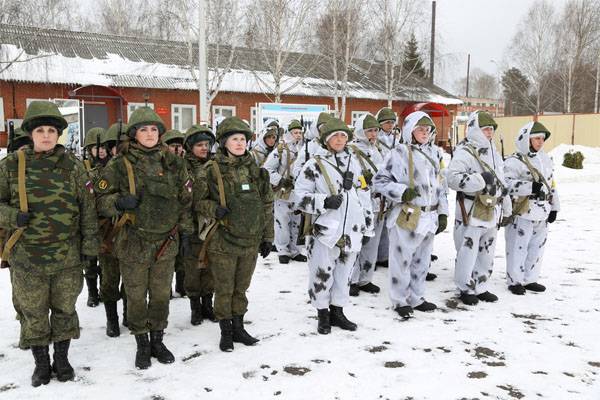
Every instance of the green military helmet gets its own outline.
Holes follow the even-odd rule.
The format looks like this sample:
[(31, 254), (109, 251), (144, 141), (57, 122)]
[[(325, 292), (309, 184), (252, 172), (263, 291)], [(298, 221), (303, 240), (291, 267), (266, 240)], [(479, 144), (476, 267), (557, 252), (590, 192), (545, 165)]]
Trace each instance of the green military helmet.
[(489, 126), (493, 127), (495, 131), (496, 130), (498, 126), (494, 119), (493, 118), (490, 114), (484, 111), (480, 111), (476, 114), (478, 114), (478, 123), (480, 128), (488, 126)]
[(287, 130), (290, 131), (294, 129), (301, 129), (303, 128), (301, 123), (299, 120), (295, 119), (292, 119), (288, 125)]
[(415, 126), (430, 126), (432, 131), (435, 130), (435, 125), (431, 119), (427, 117), (422, 117), (417, 123)]
[(325, 124), (328, 120), (332, 118), (332, 116), (330, 113), (326, 112), (322, 112), (318, 115), (317, 124), (317, 128), (318, 128), (323, 124)]
[(112, 141), (117, 142), (119, 139), (119, 126), (121, 126), (121, 134), (127, 134), (127, 128), (126, 124), (120, 123), (117, 122), (111, 125), (105, 132), (101, 137), (101, 144), (105, 144)]
[(371, 114), (367, 114), (364, 119), (363, 122), (363, 130), (365, 130), (375, 128), (379, 129), (380, 125), (376, 118), (372, 115)]
[(134, 138), (136, 133), (137, 129), (143, 126), (149, 125), (153, 125), (157, 126), (159, 131), (159, 135), (163, 135), (165, 133), (166, 129), (163, 121), (160, 117), (154, 110), (149, 107), (141, 107), (135, 110), (131, 115), (128, 122), (128, 133), (130, 137)]
[(550, 137), (551, 133), (550, 132), (544, 125), (537, 121), (535, 121), (531, 129), (530, 134), (531, 135), (538, 133), (544, 133), (545, 135), (545, 140), (546, 140)]
[(166, 144), (170, 144), (170, 142), (179, 142), (183, 144), (185, 138), (185, 134), (175, 129), (171, 129), (173, 130), (169, 130), (164, 133), (161, 138), (162, 142)]
[(83, 148), (87, 148), (90, 146), (95, 146), (98, 142), (98, 137), (100, 137), (100, 143), (103, 136), (105, 132), (104, 128), (96, 127), (94, 128), (89, 129), (85, 136)]
[(320, 135), (320, 140), (323, 145), (326, 145), (326, 140), (329, 135), (337, 131), (342, 131), (348, 133), (348, 143), (352, 140), (353, 135), (352, 131), (345, 122), (340, 119), (335, 117), (331, 117), (325, 124), (321, 130)]
[(235, 116), (225, 118), (218, 126), (216, 137), (217, 141), (222, 145), (224, 144), (227, 138), (233, 134), (238, 133), (244, 134), (248, 142), (253, 134), (253, 133), (249, 125), (239, 118)]
[(58, 131), (59, 137), (68, 125), (66, 120), (60, 112), (56, 104), (48, 101), (32, 101), (27, 109), (21, 126), (23, 130), (30, 134), (37, 127), (46, 125), (55, 127)]
[(193, 125), (186, 131), (184, 143), (184, 147), (189, 151), (191, 151), (194, 145), (199, 142), (204, 141), (209, 141), (209, 147), (213, 146), (215, 142), (215, 136), (211, 129), (206, 125)]
[(385, 121), (392, 121), (396, 122), (397, 121), (397, 117), (395, 113), (391, 108), (387, 107), (383, 107), (377, 112), (377, 116), (376, 117), (378, 122), (381, 123)]

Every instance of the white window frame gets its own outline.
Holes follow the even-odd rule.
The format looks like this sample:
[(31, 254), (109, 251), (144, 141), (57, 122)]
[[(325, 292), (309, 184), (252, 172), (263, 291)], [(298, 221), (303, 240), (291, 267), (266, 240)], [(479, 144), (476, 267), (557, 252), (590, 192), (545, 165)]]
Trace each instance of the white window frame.
[[(236, 116), (236, 108), (235, 106), (215, 105), (217, 106), (212, 106), (212, 114), (211, 112), (212, 118), (212, 125), (214, 130), (216, 127), (216, 118), (222, 115), (221, 111), (224, 110), (228, 110), (232, 111), (232, 116)], [(219, 111), (219, 115), (217, 115), (217, 111)]]
[(253, 132), (256, 132), (257, 130), (257, 124), (258, 118), (257, 120), (258, 107), (254, 106), (250, 108), (250, 125)]
[[(184, 128), (181, 126), (182, 119), (181, 109), (192, 109), (192, 125), (197, 124), (197, 106), (194, 104), (171, 104), (171, 125), (172, 129), (175, 129), (183, 132), (190, 127)], [(175, 118), (176, 114), (179, 116), (179, 124), (175, 124)], [(179, 113), (175, 113), (175, 109), (177, 106), (180, 110)]]
[(147, 106), (154, 110), (154, 103), (147, 103), (147, 104), (143, 102), (141, 103), (133, 102), (129, 102), (127, 105), (127, 120), (128, 122), (131, 116), (131, 115), (135, 109), (142, 107)]
[(3, 99), (4, 98), (0, 97), (0, 131), (5, 131), (5, 123), (4, 108)]
[(26, 108), (28, 108), (31, 102), (36, 101), (51, 101), (50, 99), (46, 98), (26, 98)]
[(364, 115), (370, 113), (367, 111), (352, 111), (351, 114), (351, 125), (354, 126), (355, 126), (355, 122), (361, 117)]

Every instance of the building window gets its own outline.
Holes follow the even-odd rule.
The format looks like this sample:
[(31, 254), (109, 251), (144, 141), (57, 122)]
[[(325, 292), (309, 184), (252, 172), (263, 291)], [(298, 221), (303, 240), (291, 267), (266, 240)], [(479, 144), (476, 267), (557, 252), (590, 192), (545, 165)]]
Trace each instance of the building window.
[(236, 107), (234, 106), (213, 106), (212, 109), (212, 125), (213, 129), (216, 129), (216, 122), (217, 118), (222, 117), (226, 118), (228, 117), (235, 116), (236, 114)]
[(251, 119), (250, 123), (252, 131), (255, 132), (256, 132), (257, 128), (257, 107), (251, 107), (250, 110)]
[(30, 103), (34, 101), (51, 101), (47, 98), (43, 99), (35, 98), (27, 98), (26, 101), (26, 107), (29, 107)]
[(196, 106), (194, 105), (173, 104), (171, 107), (171, 123), (172, 129), (175, 129), (184, 132), (196, 123)]
[[(132, 113), (137, 109), (146, 106), (146, 103), (135, 103), (131, 102), (127, 104), (127, 120), (129, 121), (130, 118)], [(154, 110), (154, 103), (147, 103), (148, 107)]]
[(364, 115), (368, 114), (368, 112), (366, 111), (352, 111), (351, 116), (351, 124), (354, 126), (357, 121)]
[(0, 97), (0, 131), (5, 131), (5, 121), (3, 103), (3, 99), (4, 98)]

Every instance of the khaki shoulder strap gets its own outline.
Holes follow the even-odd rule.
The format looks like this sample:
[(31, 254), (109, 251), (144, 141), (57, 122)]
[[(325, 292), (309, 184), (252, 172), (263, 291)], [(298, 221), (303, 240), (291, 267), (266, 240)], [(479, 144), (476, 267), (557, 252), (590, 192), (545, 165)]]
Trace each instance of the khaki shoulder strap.
[[(26, 161), (24, 152), (20, 150), (17, 151), (18, 163), (18, 183), (19, 205), (21, 212), (28, 212), (28, 207), (25, 178), (26, 168)], [(25, 227), (22, 227), (13, 232), (7, 241), (2, 252), (1, 260), (5, 260), (9, 257), (10, 252), (24, 231)]]
[(226, 201), (225, 194), (224, 185), (221, 172), (217, 162), (211, 161), (211, 167), (214, 173), (217, 180), (217, 184), (219, 193), (219, 200), (220, 204), (222, 207), (226, 207)]
[(532, 175), (535, 181), (542, 182), (546, 187), (551, 194), (552, 189), (545, 178), (544, 177), (540, 172), (540, 171), (535, 168), (527, 158), (527, 157), (520, 154), (517, 154), (517, 159), (524, 163)]
[[(481, 159), (479, 155), (478, 154), (477, 150), (470, 145), (466, 145), (465, 147), (470, 154), (477, 160), (481, 167), (484, 171), (486, 170), (492, 173), (494, 176), (496, 180), (498, 185), (503, 189), (505, 189), (504, 185), (497, 175), (495, 171), (491, 166)], [(493, 153), (492, 156), (493, 158)]]
[(378, 169), (369, 157), (361, 150), (355, 145), (349, 145), (352, 149), (357, 155), (362, 168), (363, 172), (367, 170), (365, 163), (365, 161), (369, 164), (374, 171), (375, 173), (379, 170)]
[(83, 163), (85, 167), (86, 171), (88, 171), (88, 172), (92, 170), (92, 166), (90, 161), (89, 159), (85, 159), (84, 158)]
[(413, 153), (412, 146), (408, 144), (406, 144), (408, 152), (408, 160), (409, 180), (409, 188), (414, 189), (414, 166)]
[(336, 195), (337, 193), (334, 186), (333, 185), (330, 177), (326, 169), (321, 160), (321, 157), (317, 155), (318, 156), (315, 156), (316, 163), (317, 163), (324, 177), (329, 190), (331, 195)]
[[(122, 158), (125, 166), (127, 174), (129, 191), (131, 195), (136, 195), (136, 191), (135, 178), (133, 168), (131, 163), (124, 155)], [(114, 230), (115, 234), (128, 222), (135, 223), (135, 215), (129, 212), (125, 212), (119, 219), (115, 225)]]

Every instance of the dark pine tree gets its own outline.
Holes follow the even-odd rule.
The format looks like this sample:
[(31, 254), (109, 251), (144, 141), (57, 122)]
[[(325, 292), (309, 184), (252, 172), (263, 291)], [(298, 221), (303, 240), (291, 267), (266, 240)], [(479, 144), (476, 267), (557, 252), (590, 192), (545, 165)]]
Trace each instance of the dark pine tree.
[(402, 67), (403, 67), (404, 74), (410, 74), (422, 78), (426, 78), (427, 72), (424, 66), (424, 63), (418, 48), (418, 43), (413, 33), (405, 46), (405, 55)]

